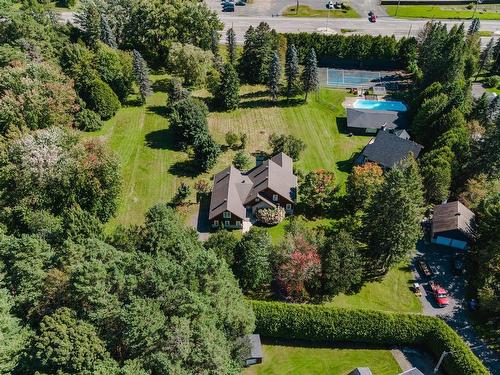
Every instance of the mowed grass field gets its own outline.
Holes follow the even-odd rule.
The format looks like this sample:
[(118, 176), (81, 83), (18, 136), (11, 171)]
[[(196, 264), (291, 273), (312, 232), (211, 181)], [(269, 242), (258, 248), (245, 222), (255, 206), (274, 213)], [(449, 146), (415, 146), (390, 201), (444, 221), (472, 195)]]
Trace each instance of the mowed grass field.
[[(108, 223), (108, 228), (112, 228), (119, 224), (139, 224), (143, 222), (145, 212), (156, 203), (170, 201), (182, 180), (192, 186), (199, 177), (211, 179), (214, 173), (228, 166), (232, 160), (236, 151), (230, 150), (223, 153), (213, 170), (201, 176), (193, 176), (184, 168), (190, 159), (187, 154), (177, 149), (173, 135), (169, 132), (165, 106), (168, 97), (158, 87), (143, 106), (125, 106), (111, 119), (105, 123), (100, 131), (84, 134), (89, 137), (98, 137), (107, 142), (120, 158), (123, 180), (123, 186), (118, 213), (115, 218)], [(247, 152), (252, 153), (259, 150), (268, 151), (268, 136), (274, 132), (294, 135), (302, 139), (308, 146), (297, 166), (306, 172), (318, 168), (325, 168), (336, 171), (337, 179), (341, 184), (345, 180), (351, 165), (350, 159), (368, 142), (369, 137), (350, 137), (339, 130), (345, 123), (345, 111), (341, 104), (345, 96), (344, 91), (322, 90), (319, 95), (311, 95), (307, 104), (297, 101), (289, 105), (283, 100), (275, 104), (270, 102), (263, 87), (245, 86), (242, 90), (242, 107), (234, 112), (211, 112), (208, 119), (210, 131), (218, 143), (224, 144), (225, 133), (229, 130), (248, 134)], [(154, 75), (153, 80), (158, 81), (166, 77)], [(203, 97), (203, 92), (194, 94)]]
[(249, 367), (243, 371), (242, 375), (346, 375), (356, 367), (369, 367), (374, 375), (394, 375), (400, 372), (400, 368), (389, 350), (379, 349), (343, 349), (324, 347), (293, 346), (277, 344), (265, 344), (263, 347), (263, 363)]
[(316, 9), (306, 5), (299, 5), (298, 12), (296, 5), (294, 6), (290, 6), (283, 11), (283, 16), (292, 17), (321, 17), (344, 18), (359, 18), (360, 16), (355, 10), (351, 9), (334, 9), (330, 10), (324, 9)]
[[(416, 5), (405, 5), (399, 7), (397, 14), (397, 18), (425, 18), (448, 19), (471, 19), (472, 17), (487, 20), (500, 20), (500, 7), (496, 6), (479, 5), (476, 12), (472, 9), (468, 9), (464, 6), (442, 7), (444, 6)], [(389, 16), (396, 16), (397, 5), (391, 5), (386, 7), (387, 12)]]

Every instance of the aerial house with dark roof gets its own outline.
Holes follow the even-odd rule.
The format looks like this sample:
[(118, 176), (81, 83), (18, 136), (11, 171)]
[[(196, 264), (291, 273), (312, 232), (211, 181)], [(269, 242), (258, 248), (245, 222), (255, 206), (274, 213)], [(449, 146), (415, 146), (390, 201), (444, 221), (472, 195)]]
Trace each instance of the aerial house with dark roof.
[(410, 140), (407, 131), (397, 131), (393, 133), (385, 130), (380, 130), (375, 137), (363, 150), (357, 160), (358, 164), (363, 164), (367, 162), (372, 162), (378, 164), (384, 169), (391, 169), (406, 157), (411, 152), (416, 159), (424, 147)]
[(474, 213), (459, 201), (455, 201), (435, 206), (433, 214), (431, 232), (431, 242), (440, 245), (447, 246), (465, 251), (469, 246), (469, 242), (473, 237), (473, 228), (475, 216)]
[(405, 128), (407, 122), (405, 113), (400, 111), (372, 110), (368, 109), (348, 108), (346, 109), (347, 115), (347, 126), (350, 131), (357, 134), (375, 134), (380, 129), (392, 130)]
[(209, 210), (209, 221), (212, 228), (242, 228), (244, 221), (250, 221), (257, 210), (261, 208), (275, 208), (279, 206), (283, 207), (288, 214), (292, 214), (296, 202), (297, 178), (293, 173), (293, 159), (281, 152), (247, 172), (243, 173), (232, 165), (215, 175)]

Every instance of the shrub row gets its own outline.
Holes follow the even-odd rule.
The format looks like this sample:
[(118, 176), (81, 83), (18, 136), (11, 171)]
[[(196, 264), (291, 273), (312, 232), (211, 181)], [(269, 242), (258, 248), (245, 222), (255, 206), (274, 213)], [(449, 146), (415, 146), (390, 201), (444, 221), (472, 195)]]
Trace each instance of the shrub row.
[(396, 40), (394, 36), (351, 35), (347, 36), (339, 34), (329, 35), (313, 33), (293, 33), (289, 34), (284, 34), (288, 43), (293, 43), (298, 51), (299, 57), (302, 62), (310, 48), (314, 48), (318, 57), (320, 66), (374, 69), (406, 69), (410, 61), (415, 58), (417, 45), (416, 39), (412, 37)]
[(256, 317), (256, 332), (266, 337), (315, 341), (363, 343), (380, 345), (421, 346), (425, 348), (437, 358), (445, 351), (450, 352), (443, 361), (442, 368), (447, 374), (460, 375), (470, 375), (489, 374), (489, 372), (455, 331), (439, 318), (413, 314), (392, 313), (366, 310), (339, 309), (315, 305), (298, 305), (273, 302), (251, 301)]

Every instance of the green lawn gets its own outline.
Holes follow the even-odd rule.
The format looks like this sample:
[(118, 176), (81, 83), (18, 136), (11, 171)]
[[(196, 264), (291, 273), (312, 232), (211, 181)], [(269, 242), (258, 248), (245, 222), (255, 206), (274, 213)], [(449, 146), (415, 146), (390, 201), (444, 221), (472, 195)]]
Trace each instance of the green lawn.
[(332, 302), (325, 303), (326, 305), (344, 308), (364, 309), (403, 312), (420, 313), (422, 309), (419, 299), (410, 291), (409, 287), (413, 281), (412, 273), (405, 267), (400, 267), (396, 266), (388, 272), (388, 273), (381, 281), (371, 282), (364, 285), (358, 294), (350, 295), (339, 295), (334, 298)]
[[(211, 132), (219, 143), (224, 144), (224, 134), (229, 130), (248, 133), (248, 153), (260, 150), (269, 151), (267, 143), (269, 134), (275, 132), (295, 135), (303, 139), (308, 146), (297, 166), (307, 172), (316, 168), (327, 168), (336, 171), (338, 181), (344, 182), (351, 164), (349, 159), (368, 142), (369, 137), (349, 137), (345, 134), (340, 133), (337, 123), (337, 117), (345, 116), (345, 111), (341, 104), (345, 96), (344, 91), (324, 90), (318, 95), (312, 95), (307, 104), (298, 102), (288, 106), (284, 100), (275, 105), (271, 104), (262, 87), (242, 87), (242, 108), (232, 112), (214, 112), (209, 115), (209, 126)], [(185, 165), (188, 160), (187, 153), (176, 150), (175, 142), (168, 130), (168, 121), (165, 115), (166, 93), (156, 90), (148, 99), (145, 106), (125, 106), (110, 120), (106, 122), (100, 131), (84, 135), (91, 137), (102, 137), (118, 155), (122, 163), (123, 190), (117, 215), (107, 226), (112, 229), (116, 224), (141, 224), (146, 211), (155, 203), (170, 201), (181, 181), (185, 181), (192, 185), (199, 176), (194, 177), (185, 172)], [(235, 153), (231, 150), (223, 153), (214, 169), (201, 177), (210, 178), (214, 173), (230, 164)], [(160, 80), (163, 76), (154, 76), (152, 80)]]
[(272, 344), (274, 345), (263, 345), (263, 353), (264, 359), (262, 364), (255, 365), (243, 371), (243, 375), (322, 375), (326, 374), (331, 375), (345, 375), (357, 367), (369, 367), (374, 375), (394, 375), (400, 372), (400, 369), (389, 350), (371, 349), (337, 349), (325, 347), (315, 348), (311, 347), (289, 346)]
[[(445, 7), (441, 6), (415, 5), (406, 5), (402, 6), (399, 6), (397, 17), (402, 18), (426, 18), (449, 19), (470, 19), (473, 17), (488, 20), (500, 20), (500, 8), (488, 7), (481, 5), (478, 7), (477, 11), (474, 15), (474, 10), (469, 10), (464, 6)], [(395, 16), (396, 14), (397, 5), (391, 5), (386, 7), (389, 16)]]
[(322, 17), (343, 18), (360, 18), (359, 14), (355, 10), (351, 9), (345, 10), (346, 9), (338, 10), (316, 9), (310, 7), (306, 5), (299, 5), (299, 10), (297, 14), (296, 10), (296, 6), (290, 6), (285, 9), (282, 14), (283, 16), (294, 17)]

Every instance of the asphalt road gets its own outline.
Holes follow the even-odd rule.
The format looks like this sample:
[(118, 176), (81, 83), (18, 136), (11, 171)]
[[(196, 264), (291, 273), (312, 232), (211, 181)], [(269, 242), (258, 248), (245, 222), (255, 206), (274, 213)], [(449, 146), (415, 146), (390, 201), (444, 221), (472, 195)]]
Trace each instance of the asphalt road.
[(446, 247), (431, 245), (426, 245), (421, 242), (418, 245), (418, 252), (417, 257), (424, 257), (430, 266), (437, 271), (436, 275), (431, 279), (439, 282), (448, 292), (450, 305), (440, 309), (435, 302), (428, 286), (429, 279), (419, 273), (415, 262), (414, 279), (423, 286), (423, 294), (420, 299), (423, 307), (423, 313), (426, 315), (441, 317), (462, 336), (474, 352), (483, 362), (488, 368), (493, 375), (500, 374), (500, 359), (497, 353), (489, 349), (477, 335), (473, 328), (467, 313), (467, 302), (465, 298), (465, 293), (464, 278), (453, 273), (452, 263), (454, 251)]

